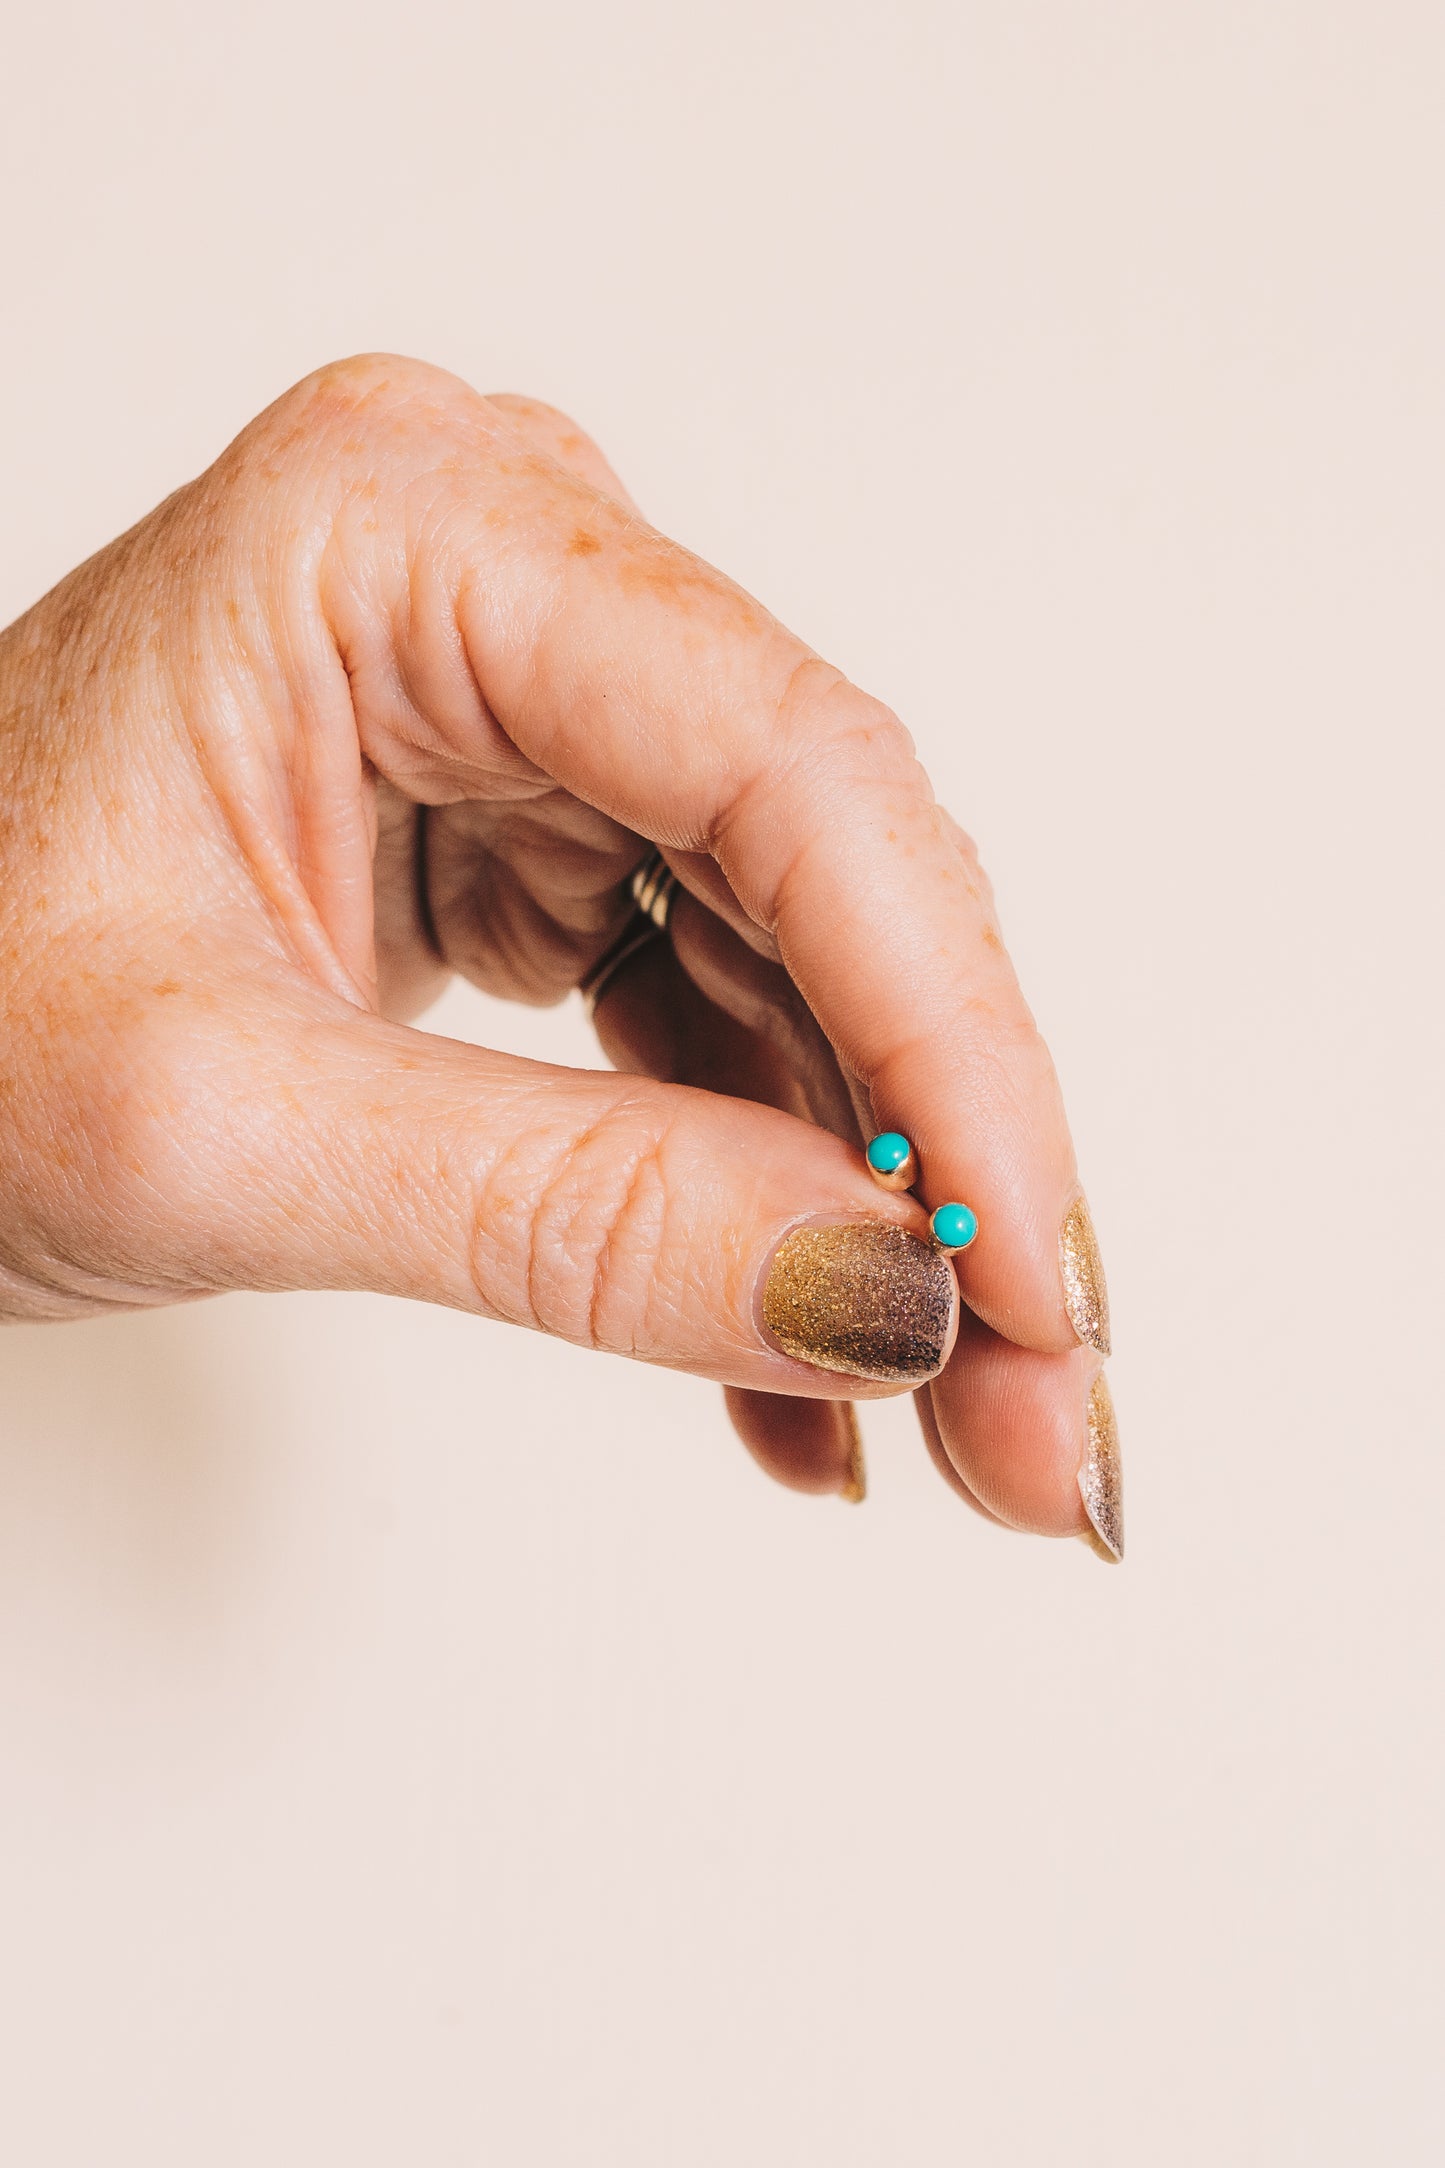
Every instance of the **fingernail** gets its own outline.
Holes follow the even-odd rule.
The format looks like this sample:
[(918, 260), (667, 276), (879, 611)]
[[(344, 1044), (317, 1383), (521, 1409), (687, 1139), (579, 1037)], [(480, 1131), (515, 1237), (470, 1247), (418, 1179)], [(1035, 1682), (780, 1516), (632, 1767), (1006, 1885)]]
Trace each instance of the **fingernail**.
[(867, 1495), (866, 1463), (860, 1425), (855, 1408), (851, 1402), (838, 1403), (844, 1424), (849, 1454), (847, 1479), (838, 1495), (845, 1501), (854, 1504), (863, 1502)]
[(1087, 1203), (1081, 1194), (1066, 1215), (1060, 1234), (1060, 1256), (1066, 1308), (1079, 1340), (1107, 1357), (1111, 1352), (1108, 1294), (1100, 1253)]
[(1086, 1415), (1087, 1441), (1077, 1483), (1091, 1528), (1081, 1537), (1105, 1562), (1121, 1562), (1124, 1550), (1121, 1461), (1115, 1412), (1105, 1374), (1098, 1372), (1089, 1391)]
[(799, 1228), (785, 1238), (772, 1258), (763, 1294), (763, 1324), (786, 1353), (817, 1368), (879, 1381), (916, 1382), (936, 1374), (943, 1360), (956, 1298), (956, 1281), (947, 1259), (932, 1245), (893, 1225), (867, 1223)]

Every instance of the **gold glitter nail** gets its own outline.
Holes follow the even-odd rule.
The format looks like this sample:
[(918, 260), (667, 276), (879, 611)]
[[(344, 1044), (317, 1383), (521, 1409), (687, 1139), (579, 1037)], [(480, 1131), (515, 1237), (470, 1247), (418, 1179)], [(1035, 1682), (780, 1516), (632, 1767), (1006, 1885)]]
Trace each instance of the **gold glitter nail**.
[(839, 1494), (844, 1501), (853, 1504), (862, 1503), (867, 1497), (866, 1463), (860, 1425), (855, 1407), (849, 1402), (837, 1403), (843, 1417), (849, 1448), (849, 1463), (847, 1479)]
[(772, 1259), (763, 1295), (763, 1322), (786, 1353), (818, 1368), (881, 1381), (916, 1382), (936, 1374), (942, 1360), (957, 1294), (952, 1267), (934, 1246), (893, 1225), (869, 1223), (800, 1228), (785, 1238)]
[(1079, 1340), (1106, 1356), (1112, 1352), (1107, 1288), (1097, 1240), (1086, 1201), (1081, 1195), (1067, 1213), (1060, 1234), (1060, 1254), (1066, 1309)]
[(1102, 1558), (1111, 1563), (1121, 1561), (1124, 1550), (1122, 1474), (1117, 1424), (1108, 1382), (1101, 1370), (1091, 1385), (1087, 1406), (1087, 1445), (1078, 1476), (1078, 1486), (1091, 1527), (1082, 1539)]

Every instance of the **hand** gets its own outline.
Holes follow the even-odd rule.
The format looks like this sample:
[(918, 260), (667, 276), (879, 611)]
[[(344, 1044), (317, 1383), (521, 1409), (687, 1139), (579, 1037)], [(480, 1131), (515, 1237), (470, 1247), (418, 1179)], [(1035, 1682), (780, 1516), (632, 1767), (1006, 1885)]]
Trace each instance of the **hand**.
[[(558, 414), (520, 399), (482, 399), (442, 372), (382, 356), (329, 368), (280, 399), (201, 477), (60, 585), (0, 639), (0, 1304), (10, 1317), (61, 1317), (236, 1288), (369, 1288), (447, 1303), (723, 1381), (739, 1431), (767, 1466), (803, 1489), (846, 1489), (853, 1463), (848, 1400), (914, 1387), (930, 1450), (956, 1487), (999, 1521), (1052, 1534), (1089, 1532), (1078, 1480), (1106, 1537), (1118, 1504), (1097, 1278), (1055, 1077), (1008, 963), (974, 847), (936, 803), (903, 727), (711, 568), (647, 527), (593, 446)], [(630, 916), (629, 875), (655, 842), (682, 883), (668, 932), (609, 980), (597, 1012), (601, 1042), (625, 1073), (559, 1071), (408, 1029), (454, 969), (496, 994), (555, 1002), (592, 970)], [(901, 1129), (920, 1150), (926, 1202), (967, 1201), (981, 1232), (953, 1269), (928, 1242), (925, 1206), (872, 1184), (859, 1145), (869, 1127)]]

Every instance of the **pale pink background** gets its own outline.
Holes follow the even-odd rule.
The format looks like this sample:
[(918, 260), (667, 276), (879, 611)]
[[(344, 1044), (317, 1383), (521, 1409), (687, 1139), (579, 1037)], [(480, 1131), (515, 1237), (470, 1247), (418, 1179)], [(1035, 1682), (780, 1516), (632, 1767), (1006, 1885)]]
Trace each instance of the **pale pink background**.
[[(1445, 2156), (1442, 2092), (1440, 878), (1445, 341), (1441, 232), (1445, 14), (1433, 0), (641, 4), (50, 4), (6, 24), (0, 371), (0, 614), (6, 617), (206, 461), (254, 410), (314, 363), (365, 346), (396, 347), (573, 408), (661, 522), (732, 571), (910, 721), (952, 806), (984, 842), (1014, 949), (1063, 1072), (1114, 1286), (1133, 1551), (1127, 1569), (987, 1530), (949, 1498), (898, 1406), (868, 1416), (875, 1494), (860, 1513), (770, 1490), (732, 1443), (710, 1391), (429, 1310), (358, 1298), (236, 1299), (180, 1313), (0, 1336), (0, 2155), (17, 2168), (475, 2168), (720, 2168), (1433, 2163)], [(437, 1023), (551, 1057), (591, 1059), (579, 1013), (513, 1014), (457, 992)]]

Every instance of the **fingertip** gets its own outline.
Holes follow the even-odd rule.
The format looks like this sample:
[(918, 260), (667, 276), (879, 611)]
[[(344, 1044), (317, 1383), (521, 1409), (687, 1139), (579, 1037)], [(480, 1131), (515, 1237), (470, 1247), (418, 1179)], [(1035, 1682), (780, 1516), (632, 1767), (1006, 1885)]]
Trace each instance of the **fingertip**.
[(996, 1526), (1003, 1525), (979, 1500), (964, 1480), (945, 1447), (932, 1400), (932, 1385), (926, 1385), (914, 1394), (914, 1405), (926, 1449), (935, 1468), (945, 1483), (975, 1514)]
[(852, 1404), (845, 1401), (808, 1400), (736, 1388), (724, 1388), (728, 1414), (738, 1437), (764, 1472), (785, 1487), (808, 1495), (830, 1495), (858, 1504), (866, 1495), (866, 1471), (860, 1427)]
[(965, 1310), (953, 1359), (929, 1390), (942, 1448), (967, 1488), (993, 1517), (1014, 1528), (1047, 1536), (1081, 1535), (1091, 1525), (1082, 1484), (1092, 1452), (1091, 1390), (1101, 1368), (1095, 1351), (1077, 1346), (1064, 1353), (1043, 1352), (1006, 1340)]

